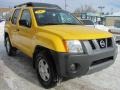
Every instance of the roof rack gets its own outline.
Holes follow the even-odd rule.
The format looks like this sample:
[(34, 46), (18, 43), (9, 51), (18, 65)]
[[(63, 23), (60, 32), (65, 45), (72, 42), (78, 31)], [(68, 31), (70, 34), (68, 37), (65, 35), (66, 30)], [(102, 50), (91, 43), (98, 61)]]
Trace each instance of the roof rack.
[(30, 6), (35, 7), (41, 7), (52, 8), (61, 9), (61, 7), (57, 6), (59, 5), (45, 3), (40, 3), (28, 2), (29, 3), (25, 3), (18, 5), (14, 6), (14, 8), (25, 6), (23, 7), (32, 7)]

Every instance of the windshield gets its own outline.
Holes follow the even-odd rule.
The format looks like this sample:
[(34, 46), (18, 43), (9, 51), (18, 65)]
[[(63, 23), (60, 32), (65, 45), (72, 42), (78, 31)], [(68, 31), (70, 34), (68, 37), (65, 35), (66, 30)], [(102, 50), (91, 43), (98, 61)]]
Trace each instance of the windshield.
[(90, 20), (81, 20), (81, 22), (85, 25), (94, 25), (94, 23)]
[(34, 11), (37, 23), (39, 24), (37, 25), (59, 25), (63, 24), (64, 26), (64, 24), (71, 25), (77, 25), (82, 24), (78, 21), (80, 20), (77, 20), (74, 16), (67, 12), (62, 10), (52, 10), (54, 9), (48, 10), (43, 10), (37, 9), (35, 10)]

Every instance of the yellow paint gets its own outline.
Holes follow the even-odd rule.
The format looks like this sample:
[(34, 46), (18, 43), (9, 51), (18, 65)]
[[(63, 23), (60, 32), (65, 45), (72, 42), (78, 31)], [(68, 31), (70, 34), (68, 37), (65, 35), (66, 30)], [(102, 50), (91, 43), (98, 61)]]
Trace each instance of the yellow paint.
[[(21, 26), (18, 24), (19, 20), (17, 20), (17, 25), (14, 25), (10, 22), (6, 22), (5, 29), (8, 34), (9, 34), (12, 45), (13, 46), (19, 49), (26, 54), (31, 57), (32, 57), (36, 46), (38, 45), (42, 46), (51, 50), (53, 50), (57, 52), (67, 52), (65, 47), (64, 45), (64, 41), (67, 40), (82, 40), (80, 41), (87, 40), (96, 39), (112, 37), (112, 34), (92, 28), (78, 25), (57, 25), (39, 26), (37, 25), (35, 17), (33, 12), (33, 8), (31, 7), (27, 7), (29, 8), (23, 8), (20, 10), (27, 9), (31, 12), (30, 13), (32, 18), (32, 24), (31, 28), (26, 28), (28, 27)], [(39, 10), (35, 13), (43, 13), (46, 11), (44, 10)], [(15, 30), (19, 29), (20, 31), (18, 32)], [(20, 13), (19, 18), (20, 20), (21, 15)]]

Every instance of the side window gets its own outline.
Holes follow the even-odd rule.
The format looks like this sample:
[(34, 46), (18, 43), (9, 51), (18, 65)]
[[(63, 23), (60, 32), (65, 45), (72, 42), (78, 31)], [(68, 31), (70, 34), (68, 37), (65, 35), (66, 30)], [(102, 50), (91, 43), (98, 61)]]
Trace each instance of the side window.
[(16, 24), (17, 22), (18, 17), (20, 12), (20, 9), (16, 9), (14, 12), (14, 13), (11, 20), (12, 24)]
[(32, 24), (30, 12), (29, 10), (23, 10), (20, 20), (23, 20), (27, 22), (27, 26), (31, 27), (31, 22)]

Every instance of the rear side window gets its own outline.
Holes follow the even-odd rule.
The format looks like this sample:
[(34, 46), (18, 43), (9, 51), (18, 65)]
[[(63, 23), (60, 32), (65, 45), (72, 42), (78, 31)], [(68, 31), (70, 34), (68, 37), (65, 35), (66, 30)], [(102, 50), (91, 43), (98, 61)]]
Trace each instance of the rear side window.
[(11, 20), (12, 24), (16, 24), (17, 22), (18, 17), (20, 12), (20, 9), (16, 9), (14, 12), (14, 13)]

